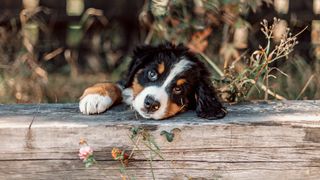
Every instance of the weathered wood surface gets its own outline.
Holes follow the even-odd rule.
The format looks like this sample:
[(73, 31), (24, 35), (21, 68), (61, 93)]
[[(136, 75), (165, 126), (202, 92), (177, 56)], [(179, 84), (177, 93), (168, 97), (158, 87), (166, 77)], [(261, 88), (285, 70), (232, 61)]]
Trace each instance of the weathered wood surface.
[[(188, 112), (167, 120), (160, 121), (137, 119), (134, 113), (123, 106), (116, 107), (103, 114), (94, 116), (87, 116), (80, 114), (76, 104), (8, 105), (0, 105), (0, 179), (121, 179), (119, 170), (120, 162), (112, 160), (110, 152), (113, 147), (132, 149), (134, 146), (129, 137), (131, 127), (143, 127), (150, 132), (159, 146), (164, 159), (155, 158), (152, 164), (154, 173), (156, 179), (266, 179), (320, 179), (320, 101), (283, 101), (285, 102), (251, 103), (228, 106), (229, 113), (227, 117), (221, 120), (212, 121), (196, 118), (195, 112)], [(135, 152), (134, 159), (128, 164), (127, 173), (137, 179), (152, 179), (149, 162), (144, 156), (149, 154), (149, 150), (142, 145), (140, 150)], [(98, 164), (86, 169), (78, 158), (79, 138), (85, 138), (94, 149)], [(181, 129), (172, 142), (168, 142), (160, 133), (163, 129), (169, 131), (174, 128)]]

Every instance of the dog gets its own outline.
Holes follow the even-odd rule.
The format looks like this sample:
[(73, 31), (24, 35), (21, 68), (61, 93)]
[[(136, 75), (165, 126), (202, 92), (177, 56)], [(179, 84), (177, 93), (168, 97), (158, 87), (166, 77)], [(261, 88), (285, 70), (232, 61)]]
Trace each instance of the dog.
[(86, 89), (80, 98), (79, 107), (80, 111), (84, 114), (98, 114), (103, 112), (117, 104), (123, 102), (133, 107), (143, 118), (160, 120), (168, 118), (185, 111), (191, 109), (195, 110), (198, 117), (212, 120), (222, 118), (228, 113), (218, 98), (210, 78), (210, 73), (204, 64), (187, 48), (183, 45), (176, 45), (169, 43), (165, 43), (157, 46), (146, 45), (137, 47), (134, 51), (131, 63), (130, 63), (126, 77), (116, 83), (100, 83)]

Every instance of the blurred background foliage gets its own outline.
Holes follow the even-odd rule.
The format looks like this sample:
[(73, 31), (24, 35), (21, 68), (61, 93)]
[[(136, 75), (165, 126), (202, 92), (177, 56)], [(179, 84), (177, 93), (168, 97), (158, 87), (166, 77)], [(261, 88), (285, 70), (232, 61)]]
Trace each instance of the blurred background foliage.
[(245, 100), (262, 99), (320, 99), (320, 22), (318, 21), (320, 12), (320, 1), (286, 0), (119, 0), (115, 1), (91, 0), (1, 0), (0, 13), (0, 103), (76, 102), (85, 88), (99, 82), (118, 80), (126, 69), (135, 46), (143, 44), (156, 44), (167, 41), (184, 44), (208, 65), (213, 74), (212, 81), (216, 84), (220, 96), (224, 101), (232, 103)]

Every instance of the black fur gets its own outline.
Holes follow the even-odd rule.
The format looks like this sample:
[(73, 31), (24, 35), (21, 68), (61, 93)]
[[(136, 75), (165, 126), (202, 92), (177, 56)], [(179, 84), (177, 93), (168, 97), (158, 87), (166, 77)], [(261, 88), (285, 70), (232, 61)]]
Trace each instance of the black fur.
[[(159, 62), (164, 62), (167, 69), (169, 68), (183, 57), (194, 63), (192, 68), (181, 74), (178, 78), (185, 78), (188, 82), (181, 87), (183, 89), (182, 93), (178, 95), (171, 93), (174, 86), (169, 86), (167, 91), (170, 95), (170, 99), (179, 105), (184, 105), (188, 109), (195, 109), (198, 116), (207, 119), (215, 119), (222, 118), (228, 113), (218, 99), (214, 88), (210, 80), (210, 73), (204, 64), (192, 53), (183, 45), (176, 46), (170, 43), (166, 43), (158, 46), (142, 46), (137, 48), (134, 52), (131, 64), (130, 64), (126, 78), (122, 81), (122, 85), (126, 88), (131, 87), (134, 77), (137, 75), (139, 83), (146, 86), (159, 83), (159, 84), (163, 83), (164, 79), (159, 78), (159, 80), (154, 82), (149, 81), (146, 77), (149, 69), (154, 69)], [(140, 70), (142, 69), (141, 73), (137, 74)], [(165, 76), (168, 72), (164, 72)]]
[[(167, 58), (174, 55), (174, 56), (178, 57), (182, 55), (183, 53), (187, 53), (189, 51), (182, 45), (180, 45), (176, 46), (170, 43), (165, 43), (157, 46), (153, 46), (149, 45), (139, 46), (134, 50), (132, 60), (129, 66), (128, 71), (128, 72), (125, 78), (122, 82), (122, 85), (126, 88), (131, 86), (133, 81), (133, 79), (137, 72), (149, 64), (156, 61), (155, 60), (155, 59), (157, 55), (159, 59), (162, 57)], [(168, 63), (172, 63), (175, 61), (170, 61), (170, 59), (169, 59)], [(174, 57), (171, 59), (175, 59)]]

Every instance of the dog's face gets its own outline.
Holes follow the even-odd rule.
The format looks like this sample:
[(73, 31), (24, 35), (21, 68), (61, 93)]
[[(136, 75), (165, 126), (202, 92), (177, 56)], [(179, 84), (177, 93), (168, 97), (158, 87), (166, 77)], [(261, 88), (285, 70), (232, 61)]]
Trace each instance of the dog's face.
[(190, 75), (195, 64), (184, 57), (155, 56), (151, 63), (142, 69), (138, 71), (134, 79), (132, 87), (133, 93), (133, 100), (132, 104), (134, 108), (139, 114), (145, 118), (162, 119), (172, 116), (181, 111), (185, 110), (189, 103), (188, 94), (192, 93), (192, 85), (194, 82), (193, 76)]
[[(202, 63), (183, 46), (179, 46), (177, 47), (171, 44), (167, 44), (156, 47), (146, 46), (138, 49), (135, 53), (132, 64), (130, 66), (125, 87), (132, 87), (132, 105), (137, 112), (144, 118), (161, 119), (167, 118), (172, 116), (187, 109), (194, 108), (201, 109), (206, 108), (206, 105), (212, 105), (212, 106), (203, 111), (198, 113), (199, 116), (207, 118), (219, 118), (225, 116), (225, 110), (217, 100), (212, 85), (207, 84), (209, 74)], [(199, 92), (199, 88), (204, 85), (204, 89), (208, 89), (208, 92)], [(207, 112), (207, 114), (200, 114), (206, 111), (210, 111), (214, 107), (214, 112)], [(205, 98), (207, 102), (202, 102)]]

